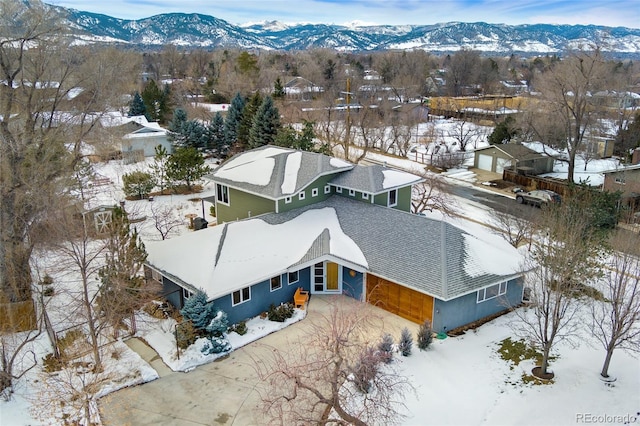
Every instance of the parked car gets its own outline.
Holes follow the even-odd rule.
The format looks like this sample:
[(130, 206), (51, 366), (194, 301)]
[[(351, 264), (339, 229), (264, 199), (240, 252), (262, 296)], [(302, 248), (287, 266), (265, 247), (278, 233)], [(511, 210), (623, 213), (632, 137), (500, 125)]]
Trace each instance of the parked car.
[(557, 203), (561, 202), (561, 197), (556, 193), (552, 191), (548, 190), (535, 190), (527, 192), (523, 191), (516, 193), (516, 201), (520, 204), (529, 204), (534, 205), (538, 207), (549, 204), (553, 203)]

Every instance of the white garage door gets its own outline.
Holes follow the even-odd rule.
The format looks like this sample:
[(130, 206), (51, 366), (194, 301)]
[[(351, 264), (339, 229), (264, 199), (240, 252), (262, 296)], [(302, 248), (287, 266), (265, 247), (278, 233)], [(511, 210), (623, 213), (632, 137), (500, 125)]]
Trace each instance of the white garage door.
[(492, 161), (493, 157), (489, 155), (479, 154), (478, 159), (478, 168), (482, 170), (492, 171)]
[(504, 168), (509, 167), (511, 164), (510, 160), (501, 158), (497, 158), (496, 165), (496, 173), (498, 173), (502, 174), (504, 169)]

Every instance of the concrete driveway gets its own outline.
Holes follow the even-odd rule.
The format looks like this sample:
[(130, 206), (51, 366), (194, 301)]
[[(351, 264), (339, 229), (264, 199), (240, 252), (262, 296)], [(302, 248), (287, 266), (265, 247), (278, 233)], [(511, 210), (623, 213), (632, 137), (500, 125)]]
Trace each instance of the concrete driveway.
[[(121, 390), (102, 398), (99, 402), (103, 423), (108, 426), (123, 425), (258, 425), (265, 424), (259, 409), (260, 400), (258, 390), (261, 384), (254, 369), (255, 361), (265, 357), (267, 353), (275, 348), (283, 349), (303, 336), (313, 321), (317, 321), (335, 303), (348, 303), (357, 304), (356, 309), (363, 309), (362, 304), (345, 296), (312, 295), (308, 307), (308, 313), (306, 319), (234, 351), (228, 357), (199, 367), (188, 373), (174, 373), (145, 384)], [(408, 327), (415, 335), (418, 325), (380, 309), (366, 304), (381, 319), (372, 329), (372, 342), (377, 341), (383, 332), (390, 332), (397, 340), (403, 327)]]

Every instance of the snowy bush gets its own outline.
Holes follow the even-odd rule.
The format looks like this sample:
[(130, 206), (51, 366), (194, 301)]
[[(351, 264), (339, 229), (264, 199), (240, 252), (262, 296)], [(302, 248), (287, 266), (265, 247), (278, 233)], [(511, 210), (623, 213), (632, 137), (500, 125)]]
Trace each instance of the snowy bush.
[(407, 356), (411, 355), (412, 348), (413, 344), (413, 338), (411, 333), (408, 328), (404, 327), (401, 333), (400, 339), (398, 343), (398, 348), (402, 356)]
[(227, 314), (223, 311), (219, 310), (214, 318), (209, 323), (206, 328), (206, 332), (211, 336), (218, 337), (222, 336), (227, 331), (228, 327), (228, 321)]
[(378, 347), (379, 355), (382, 361), (386, 363), (390, 363), (393, 358), (392, 352), (394, 343), (393, 338), (390, 333), (385, 333), (382, 337), (381, 341), (378, 343)]
[(206, 355), (217, 353), (227, 352), (227, 351), (231, 350), (231, 346), (229, 342), (223, 337), (218, 337), (212, 336), (207, 339), (202, 345), (201, 352)]
[(287, 319), (292, 317), (294, 312), (294, 308), (292, 304), (288, 303), (285, 303), (278, 306), (271, 305), (268, 312), (268, 320), (278, 322), (283, 322)]
[(191, 321), (196, 329), (201, 330), (206, 328), (216, 316), (216, 310), (213, 304), (207, 303), (207, 295), (202, 290), (198, 290), (196, 293), (187, 299), (183, 307), (180, 311), (184, 318)]
[(429, 320), (425, 320), (425, 322), (420, 325), (417, 335), (417, 345), (420, 350), (425, 350), (429, 347), (432, 342), (433, 337), (432, 332), (431, 322)]

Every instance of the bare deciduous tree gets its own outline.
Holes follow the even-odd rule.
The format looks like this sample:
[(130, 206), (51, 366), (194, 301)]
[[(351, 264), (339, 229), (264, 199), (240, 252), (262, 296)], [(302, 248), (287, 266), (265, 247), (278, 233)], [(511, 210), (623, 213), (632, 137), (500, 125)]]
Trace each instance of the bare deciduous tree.
[(514, 323), (514, 331), (542, 352), (542, 360), (539, 370), (534, 369), (534, 374), (547, 378), (550, 351), (558, 342), (565, 341), (571, 342), (575, 335), (579, 325), (575, 319), (581, 305), (577, 300), (581, 293), (585, 282), (589, 282), (599, 274), (601, 249), (599, 235), (592, 229), (592, 225), (584, 213), (585, 207), (576, 200), (566, 199), (561, 205), (545, 208), (541, 213), (536, 224), (537, 233), (524, 264), (525, 278), (525, 286), (530, 292), (530, 304), (526, 307), (515, 311), (520, 321)]
[(163, 240), (167, 239), (173, 231), (183, 225), (185, 221), (176, 214), (175, 209), (168, 205), (164, 204), (153, 204), (151, 207), (151, 212), (155, 228), (159, 232), (162, 239)]
[(427, 210), (431, 211), (436, 210), (447, 216), (451, 216), (457, 212), (457, 204), (455, 200), (451, 195), (447, 184), (441, 175), (429, 171), (425, 171), (419, 175), (423, 177), (424, 182), (414, 185), (412, 189), (412, 198), (411, 205), (413, 213), (420, 213)]
[(566, 155), (552, 155), (558, 160), (568, 163), (568, 180), (573, 183), (576, 157), (583, 147), (591, 128), (597, 124), (598, 117), (602, 114), (603, 108), (592, 94), (607, 87), (611, 67), (604, 59), (599, 49), (590, 52), (584, 51), (577, 51), (554, 65), (536, 79), (537, 83), (536, 89), (542, 94), (541, 103), (533, 102), (525, 117), (525, 128), (544, 144), (557, 148), (566, 150)]
[(602, 288), (603, 300), (594, 300), (592, 307), (592, 318), (591, 329), (607, 353), (600, 373), (602, 377), (608, 378), (610, 363), (615, 349), (622, 348), (636, 352), (640, 351), (640, 237), (627, 231), (615, 237), (613, 243), (614, 253), (602, 280)]
[(491, 217), (490, 222), (493, 232), (500, 235), (514, 247), (517, 248), (524, 243), (527, 242), (531, 243), (533, 228), (531, 215), (516, 215), (511, 213), (494, 210)]
[[(373, 355), (369, 343), (372, 333), (379, 334), (379, 324), (369, 308), (364, 305), (350, 303), (344, 306), (339, 304), (332, 306), (328, 314), (305, 330), (304, 338), (287, 346), (286, 350), (271, 348), (266, 358), (255, 359), (255, 369), (266, 387), (260, 391), (265, 415), (269, 421), (281, 424), (314, 424), (318, 425), (337, 424), (347, 425), (388, 424), (398, 424), (403, 418), (402, 394), (412, 389), (406, 378), (397, 375), (393, 370), (393, 364), (381, 366), (381, 358)], [(365, 379), (369, 384), (364, 386), (361, 379)]]

